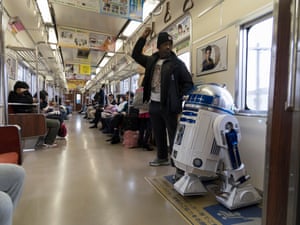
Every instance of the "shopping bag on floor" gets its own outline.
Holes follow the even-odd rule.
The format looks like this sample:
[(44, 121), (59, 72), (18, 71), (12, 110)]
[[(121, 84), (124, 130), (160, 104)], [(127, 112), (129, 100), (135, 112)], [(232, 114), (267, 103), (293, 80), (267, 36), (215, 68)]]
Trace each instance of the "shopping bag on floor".
[(66, 137), (67, 133), (67, 129), (65, 123), (61, 123), (60, 128), (58, 132), (58, 136), (61, 137)]
[(138, 141), (139, 133), (138, 131), (126, 130), (123, 135), (123, 143), (124, 147), (129, 148), (133, 148), (138, 146)]

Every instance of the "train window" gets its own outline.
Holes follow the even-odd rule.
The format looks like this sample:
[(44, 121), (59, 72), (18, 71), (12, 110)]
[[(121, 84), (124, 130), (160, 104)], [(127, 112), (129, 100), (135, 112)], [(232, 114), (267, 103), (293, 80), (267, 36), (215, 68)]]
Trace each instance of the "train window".
[[(48, 96), (48, 100), (53, 100), (54, 98), (53, 94), (54, 90), (52, 86), (50, 85), (48, 85), (47, 88)], [(40, 89), (44, 89), (42, 88), (40, 87)]]
[(123, 80), (120, 82), (120, 94), (122, 94), (126, 93), (127, 90), (128, 92), (130, 83), (130, 78), (128, 78)]
[(41, 89), (45, 89), (45, 81), (43, 77), (41, 76), (39, 76), (38, 80), (39, 84), (39, 88)]
[(138, 87), (139, 74), (136, 74), (132, 76), (131, 79), (131, 90), (134, 94), (135, 91)]
[(190, 52), (186, 52), (177, 56), (179, 57), (177, 58), (180, 58), (185, 64), (189, 72), (190, 72)]
[(138, 84), (139, 74), (135, 74), (128, 78), (120, 81), (120, 93), (123, 94), (127, 92), (127, 91), (136, 92), (134, 91), (138, 88)]
[(76, 94), (76, 104), (81, 104), (81, 94)]
[(33, 90), (32, 81), (31, 77), (32, 79), (30, 71), (29, 72), (28, 68), (24, 68), (25, 81), (30, 87), (30, 92), (33, 93), (34, 93)]
[(240, 89), (242, 93), (241, 105), (245, 110), (249, 110), (259, 112), (266, 112), (268, 108), (268, 95), (270, 72), (271, 54), (272, 36), (273, 18), (269, 16), (267, 17), (261, 18), (258, 20), (242, 26), (241, 34), (242, 63), (242, 79), (241, 87), (246, 87)]
[(37, 92), (36, 89), (36, 75), (32, 73), (31, 75), (32, 77), (32, 81), (31, 86), (32, 92), (33, 94)]
[(18, 80), (23, 81), (24, 80), (23, 71), (23, 66), (20, 64), (18, 64), (17, 81)]

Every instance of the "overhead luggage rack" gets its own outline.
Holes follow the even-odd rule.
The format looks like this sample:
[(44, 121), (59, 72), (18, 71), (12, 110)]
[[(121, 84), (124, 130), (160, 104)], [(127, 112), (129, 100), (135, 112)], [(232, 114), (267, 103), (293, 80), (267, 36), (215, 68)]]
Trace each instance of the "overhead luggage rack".
[(26, 62), (32, 69), (37, 70), (41, 74), (46, 75), (50, 69), (48, 67), (46, 63), (44, 58), (42, 58), (39, 54), (37, 57), (36, 50), (37, 49), (25, 48), (23, 47), (7, 46), (8, 49), (12, 50), (16, 53), (18, 57), (20, 57), (22, 61)]

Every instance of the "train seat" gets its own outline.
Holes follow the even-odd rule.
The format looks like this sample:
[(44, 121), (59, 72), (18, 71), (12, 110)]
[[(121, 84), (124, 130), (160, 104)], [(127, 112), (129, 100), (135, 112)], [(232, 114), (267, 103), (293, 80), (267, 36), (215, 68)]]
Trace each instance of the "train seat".
[(22, 158), (21, 137), (21, 130), (19, 126), (17, 125), (6, 125), (4, 126), (0, 126), (0, 163), (12, 163), (21, 165), (22, 163)]
[(21, 132), (22, 146), (24, 150), (35, 149), (35, 146), (38, 141), (39, 137), (44, 136), (45, 136), (47, 132), (46, 119), (44, 114), (38, 113), (20, 113), (16, 114), (8, 114), (8, 123), (11, 124), (16, 124), (20, 126), (21, 128)]

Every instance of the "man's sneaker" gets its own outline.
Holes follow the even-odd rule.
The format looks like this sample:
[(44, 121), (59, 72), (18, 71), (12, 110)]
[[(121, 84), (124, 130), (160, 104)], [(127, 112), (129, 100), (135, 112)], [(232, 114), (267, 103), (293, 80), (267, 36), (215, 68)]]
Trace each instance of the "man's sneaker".
[(48, 148), (54, 148), (58, 147), (58, 144), (56, 143), (52, 143), (54, 144), (43, 144), (43, 147)]
[(170, 165), (170, 163), (168, 159), (156, 159), (150, 162), (149, 163), (150, 166), (155, 166), (153, 167), (162, 166), (166, 166)]

